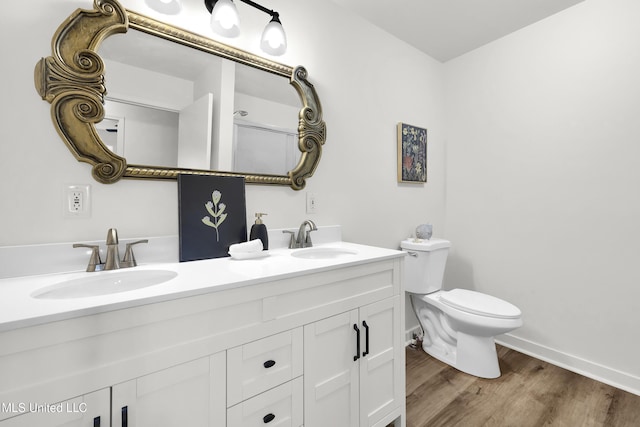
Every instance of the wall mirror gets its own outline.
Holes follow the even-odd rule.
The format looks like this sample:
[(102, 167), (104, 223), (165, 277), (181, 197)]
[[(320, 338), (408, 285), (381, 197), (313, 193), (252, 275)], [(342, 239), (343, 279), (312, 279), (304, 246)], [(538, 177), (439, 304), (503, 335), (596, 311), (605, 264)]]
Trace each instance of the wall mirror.
[(180, 173), (232, 176), (244, 176), (247, 183), (286, 185), (298, 190), (303, 188), (319, 163), (326, 133), (319, 98), (303, 67), (290, 67), (166, 24), (123, 8), (116, 0), (94, 0), (94, 10), (77, 9), (58, 29), (52, 39), (52, 56), (43, 59), (36, 65), (35, 78), (36, 88), (43, 99), (51, 103), (52, 120), (57, 131), (77, 159), (91, 164), (93, 178), (104, 183), (113, 183), (122, 178), (153, 179), (176, 179)]

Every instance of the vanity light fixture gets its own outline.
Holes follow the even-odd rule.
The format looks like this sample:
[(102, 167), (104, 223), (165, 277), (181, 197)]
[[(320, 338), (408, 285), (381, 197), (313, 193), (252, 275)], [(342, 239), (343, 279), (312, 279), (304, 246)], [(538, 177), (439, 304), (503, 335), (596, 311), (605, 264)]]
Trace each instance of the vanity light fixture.
[(157, 12), (169, 15), (175, 15), (179, 13), (182, 9), (182, 4), (181, 0), (145, 0), (145, 4), (149, 7)]
[[(204, 0), (207, 9), (211, 14), (211, 26), (214, 32), (225, 37), (235, 37), (239, 35), (239, 16), (235, 5), (232, 0)], [(238, 0), (268, 14), (272, 17), (270, 21), (264, 29), (261, 39), (261, 49), (266, 53), (277, 56), (285, 53), (287, 47), (286, 36), (280, 20), (278, 12), (268, 9), (250, 0)]]
[(211, 27), (215, 33), (225, 37), (236, 37), (240, 34), (239, 23), (239, 17), (236, 6), (232, 0), (205, 0), (205, 5), (211, 14)]

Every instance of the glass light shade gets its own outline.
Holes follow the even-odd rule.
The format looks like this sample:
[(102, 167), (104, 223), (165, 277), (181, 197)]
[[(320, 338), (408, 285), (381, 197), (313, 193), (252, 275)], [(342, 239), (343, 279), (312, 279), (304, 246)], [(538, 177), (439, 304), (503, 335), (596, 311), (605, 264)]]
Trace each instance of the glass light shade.
[(287, 48), (286, 35), (282, 26), (278, 18), (274, 17), (266, 26), (262, 35), (261, 42), (261, 49), (265, 52), (272, 55), (281, 55), (285, 53)]
[(214, 6), (211, 15), (211, 27), (213, 31), (222, 36), (227, 37), (236, 37), (240, 34), (239, 23), (239, 16), (235, 5), (232, 0), (218, 0)]
[(182, 4), (181, 0), (145, 0), (145, 4), (149, 7), (157, 12), (169, 15), (174, 15), (180, 13), (182, 9)]

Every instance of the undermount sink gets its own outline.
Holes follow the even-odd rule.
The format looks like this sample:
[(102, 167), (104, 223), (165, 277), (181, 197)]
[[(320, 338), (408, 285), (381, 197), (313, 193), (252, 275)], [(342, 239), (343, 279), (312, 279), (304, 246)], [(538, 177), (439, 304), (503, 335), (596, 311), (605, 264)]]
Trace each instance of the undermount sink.
[(129, 291), (148, 287), (161, 284), (173, 279), (178, 275), (176, 272), (168, 270), (132, 270), (130, 271), (110, 271), (94, 273), (90, 276), (62, 281), (53, 285), (47, 286), (37, 290), (31, 296), (38, 299), (69, 299), (99, 296)]
[(294, 257), (308, 259), (329, 259), (340, 258), (342, 257), (356, 255), (358, 251), (342, 248), (320, 247), (316, 248), (308, 248), (297, 250), (290, 254)]

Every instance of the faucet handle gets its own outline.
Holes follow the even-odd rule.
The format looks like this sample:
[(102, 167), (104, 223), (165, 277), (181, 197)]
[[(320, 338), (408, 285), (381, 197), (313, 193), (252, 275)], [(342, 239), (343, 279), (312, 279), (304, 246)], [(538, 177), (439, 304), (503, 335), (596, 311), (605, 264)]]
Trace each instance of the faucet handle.
[(142, 240), (135, 241), (126, 244), (126, 248), (124, 257), (121, 264), (121, 267), (133, 267), (138, 266), (133, 252), (132, 246), (137, 244), (144, 243), (148, 243), (148, 239), (144, 239)]
[(73, 244), (73, 248), (88, 248), (92, 250), (89, 262), (86, 271), (89, 272), (93, 272), (97, 270), (101, 270), (103, 266), (100, 256), (99, 251), (99, 245), (90, 245), (77, 243)]
[(313, 245), (311, 239), (311, 232), (317, 230), (317, 228), (312, 228), (314, 229), (307, 230), (306, 233), (305, 238), (304, 247), (312, 247)]
[(317, 230), (316, 224), (311, 220), (305, 220), (302, 224), (299, 231), (298, 238), (299, 247), (303, 247), (304, 248), (313, 246), (310, 233)]
[(295, 232), (293, 231), (287, 230), (283, 230), (283, 233), (288, 233), (291, 235), (290, 238), (289, 245), (289, 249), (292, 249), (297, 247), (295, 237)]

